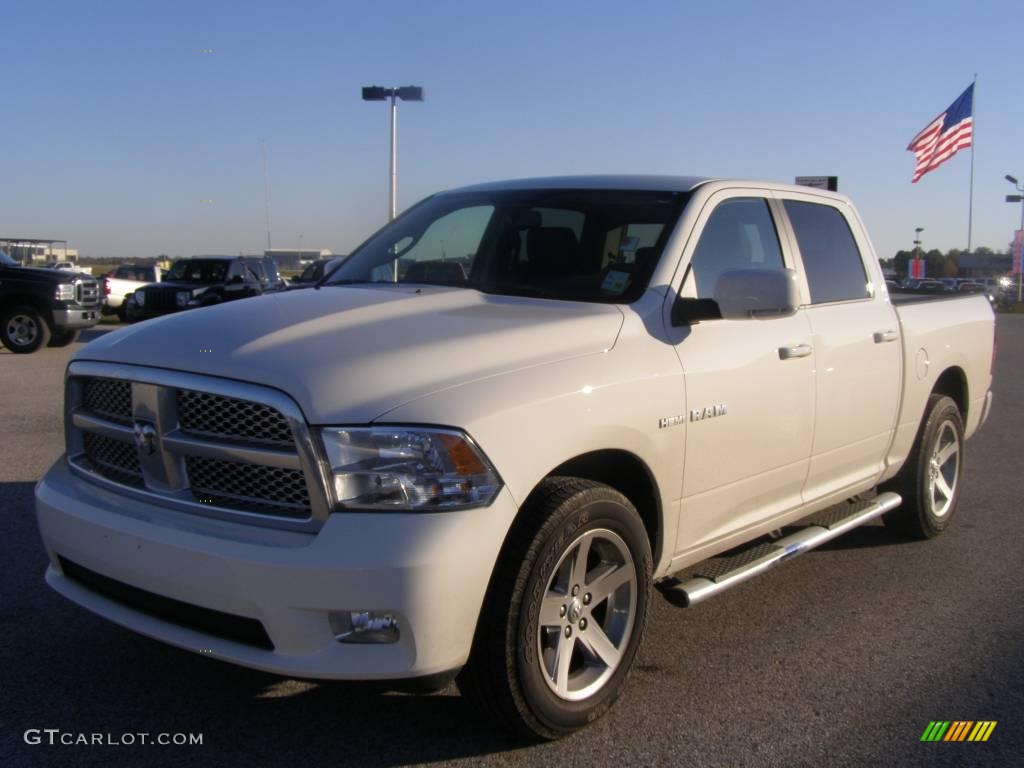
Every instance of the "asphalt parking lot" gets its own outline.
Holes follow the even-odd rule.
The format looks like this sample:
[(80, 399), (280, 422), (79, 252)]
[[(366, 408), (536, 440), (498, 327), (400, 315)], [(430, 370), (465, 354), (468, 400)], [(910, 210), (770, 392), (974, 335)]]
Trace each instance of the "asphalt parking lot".
[[(4, 572), (0, 584), (0, 765), (156, 765), (393, 766), (414, 764), (767, 766), (830, 765), (1021, 765), (1024, 743), (1024, 529), (1021, 499), (1024, 435), (1024, 315), (999, 317), (994, 411), (988, 425), (967, 446), (966, 474), (957, 518), (944, 536), (930, 542), (907, 542), (871, 524), (692, 610), (681, 610), (656, 597), (647, 639), (625, 694), (612, 713), (594, 727), (556, 744), (516, 746), (478, 721), (453, 687), (433, 697), (375, 693), (351, 686), (283, 680), (164, 646), (102, 621), (51, 592), (41, 580), (46, 563), (33, 518), (32, 487), (62, 450), (62, 373), (74, 346), (20, 357), (0, 350), (0, 542)], [(74, 733), (203, 733), (201, 746), (27, 745), (25, 730), (49, 728)], [(931, 720), (996, 720), (998, 724), (987, 743), (920, 743), (921, 734)]]

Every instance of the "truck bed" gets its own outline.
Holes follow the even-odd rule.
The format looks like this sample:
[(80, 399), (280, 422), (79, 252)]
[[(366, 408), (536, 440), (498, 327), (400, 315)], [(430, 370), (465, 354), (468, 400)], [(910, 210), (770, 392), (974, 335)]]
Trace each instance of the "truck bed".
[(959, 299), (966, 299), (980, 296), (984, 297), (984, 293), (928, 292), (903, 291), (895, 292), (890, 291), (890, 300), (893, 305), (898, 306), (909, 304), (925, 302), (944, 301)]

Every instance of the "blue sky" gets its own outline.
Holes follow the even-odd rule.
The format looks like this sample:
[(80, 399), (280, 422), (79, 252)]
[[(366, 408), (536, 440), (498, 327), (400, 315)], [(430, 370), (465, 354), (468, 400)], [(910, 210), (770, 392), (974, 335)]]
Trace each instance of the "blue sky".
[(913, 159), (905, 147), (914, 134), (956, 98), (977, 72), (974, 244), (1006, 249), (1021, 210), (1004, 202), (1007, 172), (1024, 180), (1024, 75), (1020, 42), (1024, 5), (1018, 0), (991, 2), (632, 2), (564, 0), (560, 2), (223, 3), (153, 2), (60, 3), (9, 2), (2, 14), (4, 118), (0, 130), (0, 235), (65, 237), (86, 256), (256, 252), (266, 245), (260, 138), (267, 139), (274, 247), (324, 247), (345, 253), (382, 224), (387, 214), (387, 107), (360, 101), (361, 85), (423, 85), (427, 101), (399, 107), (399, 209), (440, 188), (507, 177), (608, 172), (690, 174), (792, 181), (794, 175), (833, 175), (856, 202), (883, 257), (910, 246), (914, 227), (922, 226), (925, 248), (966, 247), (970, 152), (963, 152), (912, 186)]

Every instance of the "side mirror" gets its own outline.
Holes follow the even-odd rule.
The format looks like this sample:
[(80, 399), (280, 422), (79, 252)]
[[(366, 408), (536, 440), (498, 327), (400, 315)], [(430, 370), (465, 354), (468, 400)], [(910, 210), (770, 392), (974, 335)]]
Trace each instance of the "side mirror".
[(719, 276), (715, 286), (714, 297), (723, 318), (730, 319), (770, 318), (791, 316), (799, 305), (799, 297), (796, 271), (789, 269), (766, 270), (750, 269), (726, 271)]

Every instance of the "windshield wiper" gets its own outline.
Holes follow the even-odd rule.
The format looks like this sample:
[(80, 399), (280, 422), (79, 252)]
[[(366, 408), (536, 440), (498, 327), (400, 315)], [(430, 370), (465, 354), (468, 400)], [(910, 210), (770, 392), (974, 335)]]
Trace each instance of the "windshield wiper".
[(398, 284), (391, 280), (350, 279), (334, 280), (328, 282), (329, 276), (323, 278), (314, 285), (314, 289), (318, 290), (321, 286), (340, 286), (363, 285), (396, 285), (401, 284), (401, 280)]
[(551, 292), (530, 284), (496, 284), (480, 289), (487, 293), (501, 295), (510, 295), (558, 300), (563, 298)]

